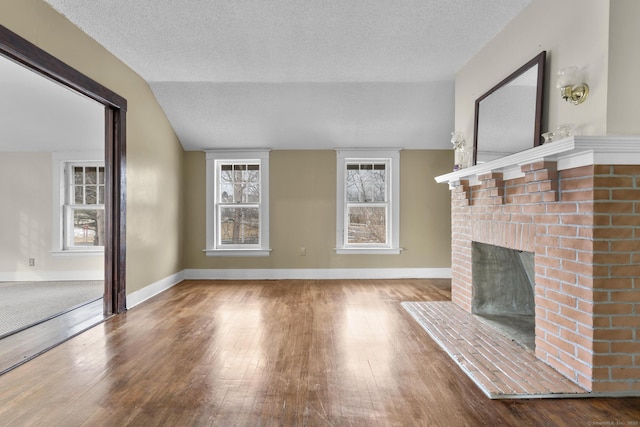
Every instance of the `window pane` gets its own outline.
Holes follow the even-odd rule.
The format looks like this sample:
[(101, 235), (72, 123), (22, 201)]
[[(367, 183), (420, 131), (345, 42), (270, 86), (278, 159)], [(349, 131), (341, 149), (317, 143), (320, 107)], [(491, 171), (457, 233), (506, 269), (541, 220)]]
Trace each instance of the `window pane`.
[(97, 202), (97, 187), (93, 186), (87, 186), (86, 189), (86, 200), (85, 204), (96, 204)]
[(233, 203), (234, 201), (234, 197), (233, 184), (226, 182), (221, 182), (219, 195), (220, 193), (220, 199), (219, 201), (223, 203)]
[(371, 187), (373, 201), (378, 202), (382, 202), (386, 201), (386, 171), (383, 165), (375, 165), (378, 166), (382, 166), (382, 168), (376, 168), (372, 173), (372, 178)]
[(98, 182), (99, 184), (103, 184), (105, 183), (104, 168), (105, 167), (99, 167), (98, 170)]
[(98, 198), (99, 196), (98, 204), (104, 204), (104, 193), (105, 187), (104, 185), (100, 185), (98, 188), (99, 193)]
[(386, 244), (386, 207), (349, 207), (348, 216), (348, 244), (369, 243)]
[(74, 198), (73, 203), (76, 204), (84, 204), (84, 187), (82, 186), (75, 186), (74, 189)]
[(246, 187), (242, 184), (235, 183), (234, 188), (234, 202), (239, 203), (243, 202), (247, 202), (245, 195), (244, 187)]
[[(363, 198), (363, 193), (358, 171), (353, 169), (348, 168), (346, 178), (346, 197), (347, 201), (352, 202), (359, 202), (362, 195)], [(351, 164), (347, 166), (352, 166)]]
[(243, 189), (244, 195), (244, 201), (250, 203), (256, 203), (260, 202), (259, 183), (247, 183)]
[(362, 203), (369, 202), (382, 202), (386, 201), (386, 169), (384, 164), (363, 164), (359, 165), (353, 164), (348, 164), (346, 174), (346, 197), (348, 202), (358, 202)]
[(100, 209), (79, 209), (73, 211), (73, 246), (104, 246), (104, 210)]
[(226, 206), (220, 208), (220, 236), (222, 245), (228, 245), (259, 244), (259, 207), (232, 207)]
[(220, 185), (226, 185), (233, 184), (233, 171), (229, 168), (231, 168), (231, 165), (223, 165), (221, 170), (220, 173)]
[(85, 170), (85, 183), (88, 184), (96, 184), (97, 182), (97, 168), (95, 167), (86, 167)]
[(80, 185), (84, 184), (84, 168), (82, 167), (73, 167), (74, 182), (76, 185)]
[(245, 172), (245, 182), (253, 184), (258, 184), (259, 182), (260, 175), (259, 174), (259, 170), (257, 169), (250, 169)]

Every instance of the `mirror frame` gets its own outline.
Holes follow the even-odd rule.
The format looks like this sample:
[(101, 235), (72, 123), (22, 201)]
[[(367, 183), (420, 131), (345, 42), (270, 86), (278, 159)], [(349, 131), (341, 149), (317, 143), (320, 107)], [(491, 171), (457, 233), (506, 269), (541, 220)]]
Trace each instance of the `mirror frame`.
[(546, 51), (542, 51), (537, 55), (478, 98), (475, 102), (474, 133), (473, 146), (473, 165), (477, 165), (478, 132), (479, 122), (480, 102), (487, 98), (495, 92), (520, 76), (536, 65), (538, 66), (537, 75), (536, 100), (534, 130), (532, 137), (532, 148), (541, 144), (542, 112), (543, 114), (545, 64), (546, 62)]

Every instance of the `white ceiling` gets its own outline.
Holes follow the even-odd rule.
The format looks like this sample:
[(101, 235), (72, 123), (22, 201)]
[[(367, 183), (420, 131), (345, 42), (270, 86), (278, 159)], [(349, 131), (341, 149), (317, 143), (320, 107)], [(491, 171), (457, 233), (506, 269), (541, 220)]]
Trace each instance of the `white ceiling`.
[(102, 150), (104, 146), (104, 107), (100, 104), (25, 68), (7, 58), (0, 56), (0, 151), (69, 151)]
[(44, 0), (142, 76), (149, 84), (175, 130), (185, 149), (260, 147), (310, 149), (352, 147), (450, 148), (450, 133), (453, 129), (454, 75), (468, 60), (528, 4), (530, 0), (236, 0), (114, 0), (95, 2), (80, 0)]

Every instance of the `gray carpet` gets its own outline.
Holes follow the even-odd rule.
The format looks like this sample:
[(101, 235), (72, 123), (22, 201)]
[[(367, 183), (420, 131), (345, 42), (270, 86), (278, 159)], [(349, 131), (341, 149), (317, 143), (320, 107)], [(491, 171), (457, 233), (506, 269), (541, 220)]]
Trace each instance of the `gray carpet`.
[(74, 307), (102, 298), (104, 287), (104, 281), (48, 281), (46, 282), (0, 282), (0, 336), (19, 330), (66, 311)]

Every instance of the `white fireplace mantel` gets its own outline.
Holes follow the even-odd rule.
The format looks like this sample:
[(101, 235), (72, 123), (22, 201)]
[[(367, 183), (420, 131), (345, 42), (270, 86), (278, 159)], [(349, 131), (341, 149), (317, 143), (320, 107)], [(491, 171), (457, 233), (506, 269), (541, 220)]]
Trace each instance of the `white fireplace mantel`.
[(480, 183), (478, 176), (492, 172), (498, 172), (503, 174), (503, 179), (512, 179), (524, 176), (520, 166), (541, 161), (552, 161), (557, 162), (557, 170), (561, 170), (596, 164), (607, 164), (611, 165), (622, 164), (629, 165), (640, 164), (640, 137), (636, 136), (574, 136), (549, 143), (491, 161), (435, 177), (436, 182), (441, 183), (447, 182), (450, 188), (457, 186), (461, 180), (468, 180), (470, 185), (476, 185)]

